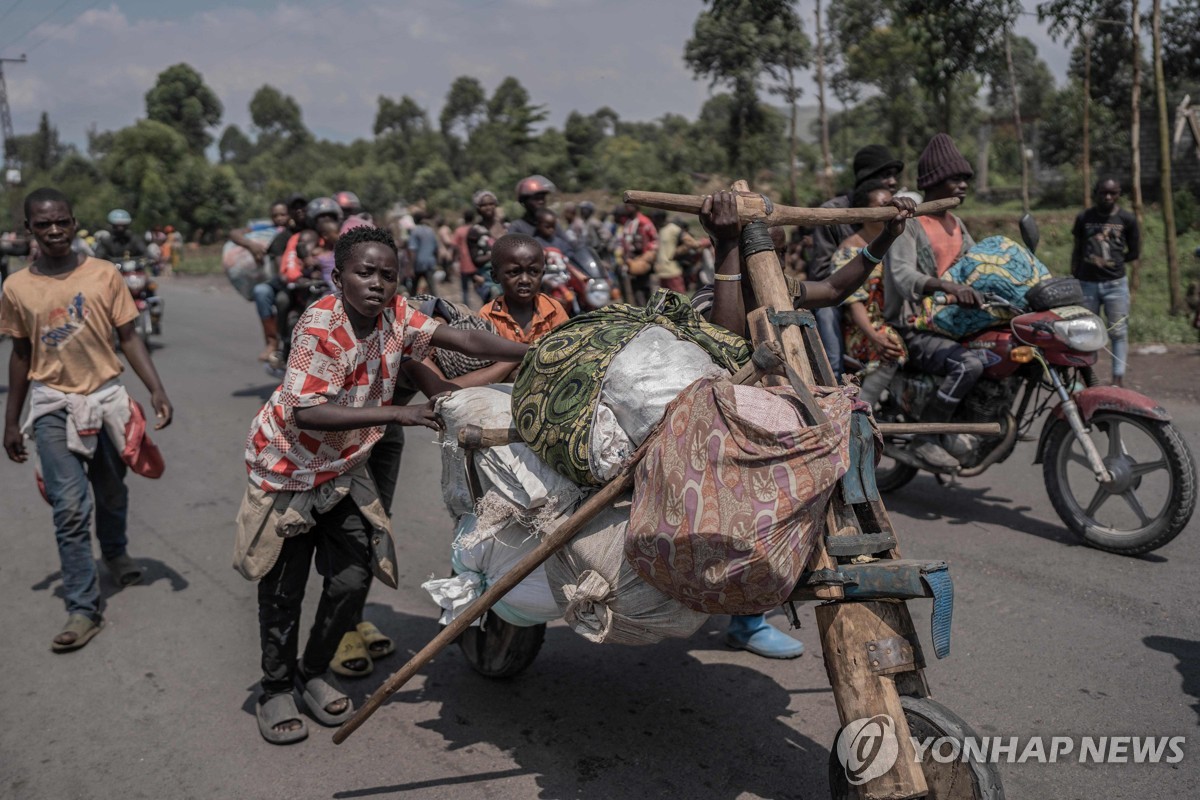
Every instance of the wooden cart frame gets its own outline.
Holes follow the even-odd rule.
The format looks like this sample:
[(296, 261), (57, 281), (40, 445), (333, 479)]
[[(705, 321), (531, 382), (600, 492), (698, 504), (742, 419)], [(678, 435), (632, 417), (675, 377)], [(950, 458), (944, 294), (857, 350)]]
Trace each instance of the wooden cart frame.
[[(948, 654), (953, 591), (946, 562), (902, 558), (895, 530), (874, 482), (871, 422), (858, 413), (851, 432), (852, 466), (828, 504), (824, 536), (819, 537), (806, 571), (785, 606), (796, 625), (795, 602), (814, 601), (824, 660), (843, 729), (856, 734), (869, 719), (890, 730), (898, 750), (889, 769), (872, 777), (861, 756), (848, 771), (838, 756), (838, 746), (831, 748), (830, 782), (833, 796), (883, 800), (918, 798), (1003, 798), (1003, 791), (993, 766), (970, 762), (918, 763), (911, 735), (964, 737), (974, 732), (951, 712), (932, 701), (925, 675), (925, 658), (905, 601), (920, 597), (934, 598), (932, 634), (937, 657)], [(739, 214), (748, 227), (742, 246), (743, 274), (748, 276), (758, 306), (747, 314), (755, 356), (734, 378), (736, 382), (792, 385), (813, 414), (820, 414), (808, 387), (837, 384), (809, 311), (795, 311), (782, 270), (766, 232), (766, 224), (826, 224), (892, 218), (894, 209), (796, 209), (778, 206), (737, 182)], [(492, 605), (583, 528), (587, 522), (631, 488), (640, 450), (620, 475), (583, 503), (580, 508), (380, 687), (333, 736), (339, 745), (425, 664), (468, 629)], [(627, 202), (682, 212), (698, 213), (702, 197), (627, 191)], [(469, 449), (511, 442), (515, 432), (464, 430), (461, 444)], [(948, 207), (946, 201), (919, 207), (917, 213), (931, 213)], [(959, 431), (962, 426), (938, 426)]]

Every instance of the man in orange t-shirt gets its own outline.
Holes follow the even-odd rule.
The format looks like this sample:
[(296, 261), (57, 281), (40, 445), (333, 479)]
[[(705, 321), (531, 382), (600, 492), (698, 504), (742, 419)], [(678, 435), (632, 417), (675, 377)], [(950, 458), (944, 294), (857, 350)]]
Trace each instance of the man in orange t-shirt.
[[(79, 255), (71, 249), (77, 227), (69, 200), (58, 190), (43, 187), (25, 197), (26, 227), (38, 244), (39, 255), (29, 268), (10, 277), (0, 298), (0, 331), (14, 337), (9, 366), (10, 382), (3, 443), (9, 459), (20, 464), (28, 459), (24, 436), (30, 430), (35, 440), (48, 502), (52, 505), (68, 620), (50, 644), (55, 653), (82, 648), (103, 627), (101, 597), (91, 542), (91, 521), (94, 501), (97, 537), (103, 558), (116, 583), (123, 586), (138, 582), (143, 570), (127, 553), (128, 492), (125, 483), (124, 436), (109, 431), (119, 430), (121, 410), (130, 402), (118, 379), (124, 368), (111, 347), (115, 330), (125, 357), (149, 392), (160, 430), (171, 422), (173, 410), (159, 377), (133, 322), (139, 313), (119, 271), (108, 261)], [(24, 427), (19, 420), (27, 398), (32, 398)]]
[(502, 296), (484, 306), (480, 311), (480, 316), (493, 322), (498, 335), (519, 343), (532, 344), (556, 327), (567, 321), (569, 317), (562, 305), (552, 298), (539, 292), (544, 268), (544, 253), (539, 243), (532, 237), (521, 234), (507, 234), (496, 241), (492, 251), (493, 271), (503, 291)]

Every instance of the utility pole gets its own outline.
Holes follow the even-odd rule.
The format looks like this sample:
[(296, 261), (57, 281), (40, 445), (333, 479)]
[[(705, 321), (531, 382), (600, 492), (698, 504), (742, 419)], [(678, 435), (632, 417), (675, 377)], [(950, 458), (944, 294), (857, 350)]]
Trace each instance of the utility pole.
[(1004, 44), (1015, 129), (1021, 161), (1022, 175), (1022, 195), (1023, 211), (1028, 214), (1030, 210), (1030, 187), (1029, 162), (1026, 151), (1020, 108), (1020, 102), (1011, 45), (1011, 31), (1012, 27), (1011, 23), (1005, 33)]
[(1170, 305), (1170, 314), (1175, 315), (1183, 311), (1184, 303), (1181, 287), (1171, 176), (1171, 151), (1162, 49), (1161, 0), (1154, 0), (1152, 8), (1152, 29), (1153, 55), (1159, 135), (1159, 147), (1161, 198), (1167, 259)]
[(9, 202), (9, 212), (14, 230), (19, 226), (19, 195), (18, 188), (21, 183), (21, 165), (16, 151), (14, 133), (8, 102), (5, 79), (3, 69), (4, 63), (26, 63), (26, 57), (23, 53), (19, 58), (0, 58), (0, 134), (3, 138), (4, 168), (4, 183)]
[[(1141, 105), (1141, 24), (1139, 0), (1132, 0), (1132, 51), (1133, 68), (1131, 92), (1131, 127), (1130, 131), (1132, 200), (1133, 209), (1140, 231), (1145, 231), (1142, 187), (1140, 123)], [(1136, 292), (1140, 284), (1140, 259), (1131, 265), (1130, 282), (1131, 292)]]
[(1084, 72), (1082, 137), (1082, 163), (1081, 168), (1083, 204), (1085, 208), (1089, 206), (1092, 192), (1091, 177), (1090, 133), (1091, 99), (1091, 70), (1093, 27), (1085, 22), (1083, 30), (1085, 68)]
[(834, 190), (833, 170), (829, 134), (829, 127), (825, 99), (824, 56), (821, 1), (817, 0), (815, 9), (817, 44), (817, 72), (819, 116), (821, 132), (821, 141), (823, 165), (824, 189), (827, 197), (832, 195)]

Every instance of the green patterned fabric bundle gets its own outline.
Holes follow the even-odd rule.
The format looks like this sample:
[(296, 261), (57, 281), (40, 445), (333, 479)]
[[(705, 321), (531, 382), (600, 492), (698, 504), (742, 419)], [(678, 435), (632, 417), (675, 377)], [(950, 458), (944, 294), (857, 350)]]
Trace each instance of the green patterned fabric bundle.
[(749, 360), (750, 350), (745, 340), (702, 319), (691, 307), (685, 296), (660, 288), (645, 308), (617, 303), (571, 319), (541, 339), (525, 356), (513, 392), (513, 421), (524, 442), (559, 473), (580, 485), (597, 485), (601, 482), (589, 472), (591, 429), (606, 372), (615, 356), (647, 326), (661, 326), (681, 340), (692, 342), (708, 353), (716, 363), (733, 372)]

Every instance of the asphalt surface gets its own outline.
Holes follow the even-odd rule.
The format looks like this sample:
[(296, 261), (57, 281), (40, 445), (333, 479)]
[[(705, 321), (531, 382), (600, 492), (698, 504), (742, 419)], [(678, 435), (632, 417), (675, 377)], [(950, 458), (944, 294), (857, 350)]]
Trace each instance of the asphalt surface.
[[(534, 665), (513, 681), (493, 681), (474, 674), (456, 648), (444, 652), (341, 747), (332, 745), (329, 731), (310, 721), (309, 741), (285, 749), (260, 739), (253, 714), (258, 667), (255, 587), (231, 569), (233, 521), (245, 479), (241, 448), (251, 418), (276, 383), (253, 360), (261, 344), (252, 307), (215, 281), (178, 281), (166, 285), (166, 331), (153, 355), (176, 407), (176, 423), (156, 436), (169, 464), (161, 481), (131, 478), (130, 552), (148, 568), (144, 584), (118, 591), (105, 577), (107, 628), (76, 654), (52, 655), (48, 644), (65, 618), (50, 512), (35, 490), (33, 464), (0, 463), (0, 631), (5, 679), (0, 683), (0, 798), (449, 798), (828, 798), (827, 764), (838, 721), (810, 605), (801, 609), (806, 656), (776, 663), (723, 647), (724, 617), (715, 617), (693, 637), (642, 648), (593, 645), (555, 622)], [(1200, 778), (1200, 626), (1195, 608), (1200, 555), (1200, 519), (1168, 546), (1143, 558), (1118, 557), (1080, 546), (1056, 519), (1028, 444), (1022, 444), (1007, 464), (949, 490), (924, 477), (887, 499), (906, 556), (949, 560), (957, 591), (951, 656), (938, 662), (928, 642), (928, 601), (910, 602), (930, 662), (926, 675), (936, 698), (988, 736), (1187, 736), (1180, 764), (1001, 764), (1008, 798), (1194, 798)], [(366, 615), (396, 640), (398, 649), (365, 680), (345, 683), (358, 703), (437, 632), (435, 608), (418, 584), (447, 568), (451, 525), (439, 499), (439, 453), (432, 432), (414, 428), (403, 460), (394, 526), (401, 558), (400, 590), (374, 587)], [(1193, 397), (1167, 403), (1192, 448), (1200, 453), (1200, 408)], [(147, 393), (130, 374), (131, 390), (145, 403)]]

